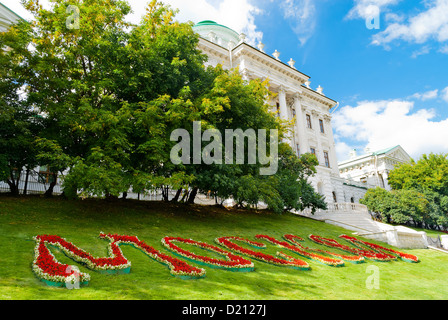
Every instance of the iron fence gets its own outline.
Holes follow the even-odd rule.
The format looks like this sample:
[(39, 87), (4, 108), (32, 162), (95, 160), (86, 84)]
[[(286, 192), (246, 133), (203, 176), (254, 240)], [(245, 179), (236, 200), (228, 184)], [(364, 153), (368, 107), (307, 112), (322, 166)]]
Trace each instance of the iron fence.
[(444, 249), (442, 245), (441, 237), (439, 236), (435, 238), (433, 237), (427, 237), (428, 245), (429, 246), (436, 247), (434, 248)]

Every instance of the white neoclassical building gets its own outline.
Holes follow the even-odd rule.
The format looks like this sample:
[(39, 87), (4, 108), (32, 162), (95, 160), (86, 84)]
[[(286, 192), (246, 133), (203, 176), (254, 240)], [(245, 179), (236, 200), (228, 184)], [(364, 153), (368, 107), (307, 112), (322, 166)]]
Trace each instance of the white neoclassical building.
[(374, 152), (368, 149), (361, 155), (357, 155), (356, 150), (353, 150), (350, 155), (350, 159), (339, 163), (340, 176), (350, 181), (360, 182), (369, 187), (380, 187), (387, 190), (391, 190), (388, 180), (389, 174), (398, 164), (410, 162), (411, 158), (401, 146), (397, 146)]
[(366, 192), (367, 186), (362, 183), (354, 181), (347, 181), (340, 176), (333, 135), (331, 109), (337, 105), (336, 101), (326, 96), (321, 86), (315, 89), (310, 88), (310, 77), (297, 69), (292, 58), (286, 63), (280, 61), (280, 54), (276, 49), (274, 53), (269, 54), (264, 51), (265, 45), (261, 43), (255, 47), (247, 43), (244, 34), (239, 34), (226, 26), (220, 25), (213, 21), (203, 21), (196, 24), (193, 28), (200, 36), (199, 48), (209, 57), (207, 65), (215, 66), (220, 63), (226, 70), (238, 67), (243, 79), (247, 80), (256, 79), (269, 79), (270, 90), (278, 95), (270, 103), (272, 110), (285, 120), (295, 120), (292, 135), (289, 140), (292, 147), (298, 155), (305, 153), (312, 153), (316, 155), (320, 164), (317, 168), (317, 173), (310, 181), (317, 191), (325, 197), (328, 203), (347, 202), (358, 202)]

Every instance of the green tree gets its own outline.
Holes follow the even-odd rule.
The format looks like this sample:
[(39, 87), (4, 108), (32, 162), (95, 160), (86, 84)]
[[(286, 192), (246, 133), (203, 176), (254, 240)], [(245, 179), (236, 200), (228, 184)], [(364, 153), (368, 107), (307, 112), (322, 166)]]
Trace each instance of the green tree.
[(360, 203), (366, 205), (370, 211), (380, 214), (383, 221), (391, 222), (390, 211), (390, 207), (393, 200), (391, 199), (393, 198), (392, 194), (383, 188), (378, 187), (373, 189), (369, 189), (362, 199), (360, 199)]
[(432, 154), (422, 156), (417, 162), (413, 160), (409, 163), (405, 163), (398, 166), (389, 174), (389, 183), (394, 190), (407, 189), (414, 189), (422, 191), (429, 190), (448, 196), (448, 154)]
[(398, 190), (388, 191), (379, 187), (377, 188), (368, 190), (365, 196), (360, 201), (360, 203), (366, 205), (369, 209), (369, 210), (380, 214), (383, 221), (387, 221), (388, 223), (405, 224), (412, 224), (421, 227), (423, 222), (429, 214), (430, 204), (425, 195), (415, 190)]
[[(272, 130), (278, 130), (280, 140), (284, 137), (288, 126), (270, 112), (270, 106), (264, 103), (272, 96), (267, 88), (268, 83), (255, 80), (248, 82), (243, 81), (237, 70), (225, 71), (220, 67), (204, 69), (205, 55), (198, 50), (198, 35), (194, 33), (190, 23), (180, 23), (174, 20), (176, 11), (154, 0), (148, 4), (146, 15), (138, 25), (130, 25), (123, 19), (131, 11), (127, 1), (111, 0), (63, 0), (52, 3), (51, 10), (44, 10), (36, 0), (24, 0), (25, 7), (34, 15), (35, 20), (27, 26), (8, 33), (10, 39), (21, 38), (24, 45), (13, 47), (14, 54), (22, 56), (17, 72), (26, 84), (26, 107), (39, 111), (45, 125), (35, 142), (41, 152), (36, 158), (56, 171), (67, 173), (64, 179), (64, 192), (69, 196), (76, 196), (81, 190), (81, 196), (117, 197), (131, 189), (139, 193), (161, 188), (166, 201), (170, 187), (178, 190), (175, 200), (179, 200), (183, 190), (189, 190), (187, 201), (193, 202), (197, 193), (211, 191), (215, 196), (223, 198), (234, 197), (239, 204), (255, 205), (262, 200), (278, 213), (286, 208), (300, 208), (323, 205), (322, 199), (312, 192), (305, 178), (314, 173), (314, 162), (307, 158), (297, 160), (289, 146), (280, 143), (279, 172), (271, 176), (260, 176), (260, 170), (263, 166), (260, 162), (240, 164), (193, 165), (175, 164), (171, 161), (171, 150), (176, 143), (169, 138), (175, 129), (182, 128), (193, 134), (193, 122), (200, 121), (204, 129), (215, 129), (224, 135), (226, 129), (255, 130), (266, 129), (269, 135)], [(73, 24), (68, 24), (67, 9), (75, 7), (80, 11)], [(249, 142), (242, 142), (246, 150), (245, 161), (249, 158)], [(4, 157), (0, 157), (0, 163), (5, 163)], [(267, 147), (273, 155), (272, 146)]]
[(41, 130), (43, 125), (42, 119), (37, 110), (27, 104), (24, 94), (28, 70), (24, 61), (30, 56), (27, 47), (29, 43), (29, 39), (28, 35), (29, 25), (25, 21), (21, 21), (15, 26), (13, 26), (9, 32), (0, 33), (0, 180), (6, 182), (9, 186), (11, 194), (19, 195), (19, 183), (22, 177), (22, 171), (25, 167), (28, 174), (37, 163), (37, 150), (34, 144), (34, 140)]
[(398, 191), (411, 190), (423, 194), (429, 204), (429, 211), (419, 219), (416, 219), (422, 226), (433, 229), (441, 227), (447, 227), (448, 213), (448, 206), (446, 205), (448, 201), (448, 154), (432, 154), (424, 155), (417, 161), (412, 160), (410, 163), (402, 164), (397, 167), (390, 173), (389, 182), (393, 189)]
[[(185, 168), (187, 172), (196, 177), (190, 185), (191, 191), (188, 201), (193, 202), (197, 192), (210, 193), (217, 198), (225, 199), (233, 198), (238, 206), (256, 206), (263, 201), (271, 209), (276, 212), (293, 209), (302, 210), (307, 207), (318, 208), (325, 208), (325, 202), (313, 189), (306, 179), (315, 173), (316, 158), (306, 154), (300, 160), (294, 153), (289, 145), (285, 143), (279, 143), (278, 154), (269, 154), (273, 151), (269, 136), (271, 130), (279, 130), (279, 140), (283, 139), (288, 129), (288, 123), (284, 123), (270, 111), (270, 106), (264, 103), (273, 95), (267, 89), (269, 83), (256, 80), (244, 82), (237, 70), (225, 71), (218, 67), (215, 71), (217, 75), (210, 89), (201, 99), (202, 115), (201, 119), (202, 129), (215, 129), (219, 134), (221, 141), (212, 140), (223, 157), (226, 153), (229, 141), (225, 141), (227, 130), (240, 130), (240, 134), (246, 135), (243, 142), (237, 139), (230, 141), (233, 147), (232, 164), (225, 163), (221, 156), (222, 163), (189, 165)], [(260, 170), (263, 166), (255, 156), (259, 154), (259, 142), (267, 144), (268, 156), (273, 156), (279, 168), (271, 175), (260, 175)], [(259, 141), (260, 137), (256, 134), (260, 128), (267, 130), (267, 141)], [(238, 146), (244, 149), (244, 158), (240, 163), (236, 163)], [(206, 147), (209, 143), (204, 141), (202, 148)], [(191, 125), (187, 125), (189, 132), (192, 132)]]
[[(190, 117), (196, 117), (199, 111), (189, 100), (202, 93), (201, 83), (208, 77), (203, 67), (204, 57), (197, 49), (198, 36), (194, 34), (190, 24), (183, 24), (173, 21), (175, 12), (160, 2), (152, 1), (148, 4), (147, 13), (137, 27), (125, 22), (124, 18), (130, 11), (130, 5), (125, 1), (112, 0), (60, 1), (53, 3), (51, 10), (44, 10), (37, 1), (27, 0), (24, 5), (36, 18), (27, 29), (22, 29), (18, 36), (28, 39), (29, 48), (22, 62), (21, 72), (26, 76), (28, 99), (26, 103), (42, 112), (48, 125), (39, 142), (45, 149), (39, 159), (49, 161), (48, 165), (59, 170), (70, 169), (64, 181), (64, 190), (67, 195), (75, 196), (79, 190), (85, 195), (115, 197), (133, 187), (138, 192), (151, 188), (179, 182), (182, 176), (168, 162), (170, 145), (169, 136), (170, 129)], [(66, 10), (73, 5), (79, 10), (79, 28), (66, 24), (70, 17)], [(185, 181), (190, 182), (192, 177), (184, 175)], [(62, 168), (64, 162), (68, 167)]]
[(415, 226), (422, 227), (422, 223), (427, 215), (429, 207), (429, 203), (423, 194), (415, 190), (402, 190), (392, 191), (392, 202), (390, 206), (389, 214), (393, 222), (399, 224), (414, 224)]

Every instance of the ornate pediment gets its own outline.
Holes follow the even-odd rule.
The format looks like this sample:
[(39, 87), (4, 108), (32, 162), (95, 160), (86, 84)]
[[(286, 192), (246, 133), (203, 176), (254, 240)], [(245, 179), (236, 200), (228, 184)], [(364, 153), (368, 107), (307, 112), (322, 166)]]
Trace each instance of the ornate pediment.
[(393, 158), (401, 162), (409, 162), (411, 159), (409, 155), (400, 147), (397, 148), (397, 149), (391, 152), (388, 156)]

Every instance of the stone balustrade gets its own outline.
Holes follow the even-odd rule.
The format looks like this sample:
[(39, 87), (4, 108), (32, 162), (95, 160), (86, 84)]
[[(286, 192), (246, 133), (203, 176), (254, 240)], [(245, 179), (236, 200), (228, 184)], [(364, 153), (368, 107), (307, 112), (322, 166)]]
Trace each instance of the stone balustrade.
[[(367, 206), (361, 204), (355, 203), (333, 203), (327, 205), (327, 210), (324, 210), (320, 209), (316, 210), (315, 215), (338, 213), (355, 213), (368, 214), (369, 212)], [(300, 215), (308, 216), (312, 216), (312, 212), (310, 208), (308, 208), (299, 213), (301, 214)]]

